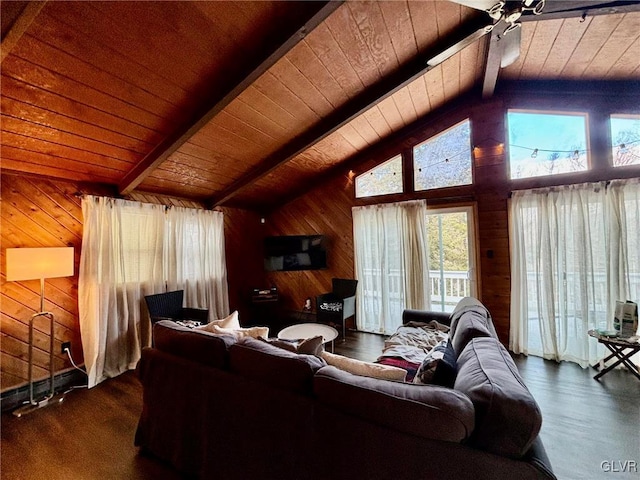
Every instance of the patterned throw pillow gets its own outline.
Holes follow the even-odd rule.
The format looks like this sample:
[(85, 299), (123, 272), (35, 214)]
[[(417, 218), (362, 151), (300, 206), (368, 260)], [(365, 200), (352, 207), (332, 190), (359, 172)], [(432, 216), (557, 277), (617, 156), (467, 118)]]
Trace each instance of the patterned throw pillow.
[(421, 384), (432, 384), (444, 386), (452, 388), (455, 382), (457, 371), (457, 364), (454, 350), (451, 344), (448, 340), (443, 340), (434, 347), (427, 355), (418, 369), (414, 378), (413, 382)]

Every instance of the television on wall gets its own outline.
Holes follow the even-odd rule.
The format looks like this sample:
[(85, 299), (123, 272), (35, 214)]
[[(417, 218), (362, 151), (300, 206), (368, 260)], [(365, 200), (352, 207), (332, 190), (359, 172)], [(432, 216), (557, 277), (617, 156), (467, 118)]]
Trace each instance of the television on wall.
[(282, 271), (315, 270), (327, 268), (326, 255), (326, 238), (322, 235), (298, 235), (294, 236), (272, 236), (264, 238), (264, 263), (266, 271)]

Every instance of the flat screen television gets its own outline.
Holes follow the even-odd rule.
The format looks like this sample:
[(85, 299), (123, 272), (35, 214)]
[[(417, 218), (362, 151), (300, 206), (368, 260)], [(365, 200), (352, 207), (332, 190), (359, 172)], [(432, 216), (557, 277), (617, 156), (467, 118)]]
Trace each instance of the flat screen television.
[(264, 241), (264, 263), (266, 271), (283, 271), (312, 270), (323, 269), (327, 267), (326, 258), (326, 238), (322, 235), (297, 235), (295, 236), (276, 236), (266, 237)]

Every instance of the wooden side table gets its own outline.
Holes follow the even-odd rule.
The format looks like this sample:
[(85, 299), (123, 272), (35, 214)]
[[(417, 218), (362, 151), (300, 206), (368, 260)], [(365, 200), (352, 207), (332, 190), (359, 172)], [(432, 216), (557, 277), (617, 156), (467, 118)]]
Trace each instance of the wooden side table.
[[(617, 366), (621, 364), (625, 367), (640, 381), (640, 373), (638, 367), (630, 361), (631, 357), (640, 351), (640, 344), (635, 336), (635, 341), (624, 338), (604, 336), (600, 334), (595, 330), (588, 330), (589, 336), (595, 338), (608, 349), (612, 353), (603, 360), (604, 368), (597, 374), (593, 378), (597, 380)], [(606, 367), (606, 362), (617, 357), (615, 362)]]

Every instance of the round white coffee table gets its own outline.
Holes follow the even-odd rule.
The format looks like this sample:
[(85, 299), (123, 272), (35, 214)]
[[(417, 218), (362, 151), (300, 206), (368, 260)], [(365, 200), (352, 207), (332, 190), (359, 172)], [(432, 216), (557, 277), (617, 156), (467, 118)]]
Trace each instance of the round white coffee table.
[(331, 350), (333, 353), (334, 341), (339, 335), (338, 331), (334, 328), (325, 324), (313, 323), (303, 323), (289, 326), (285, 328), (278, 333), (278, 339), (291, 340), (306, 339), (318, 336), (323, 336), (323, 344), (326, 343), (331, 342)]

